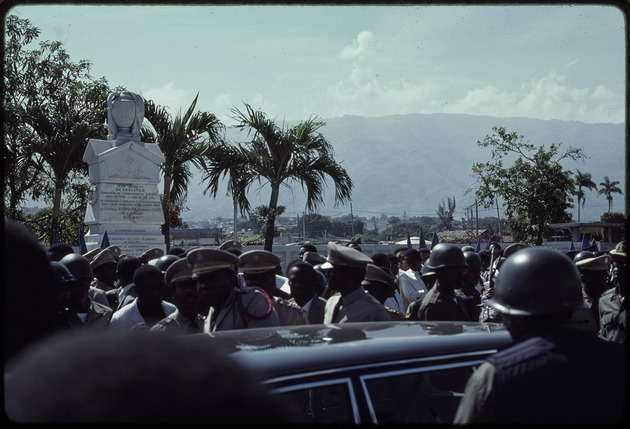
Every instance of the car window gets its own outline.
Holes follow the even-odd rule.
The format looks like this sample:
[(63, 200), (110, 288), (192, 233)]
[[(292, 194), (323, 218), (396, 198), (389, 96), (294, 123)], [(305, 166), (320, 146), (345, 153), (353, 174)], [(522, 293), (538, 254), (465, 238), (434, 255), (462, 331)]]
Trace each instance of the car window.
[(297, 411), (299, 423), (345, 423), (354, 424), (359, 423), (356, 401), (351, 385), (350, 379), (341, 379), (326, 382), (301, 385), (275, 389), (273, 392), (290, 407)]
[(374, 423), (384, 424), (389, 423), (412, 423), (451, 424), (467, 381), (473, 371), (475, 363), (457, 364), (456, 366), (427, 368), (367, 376), (363, 376), (363, 383), (369, 402), (370, 411)]

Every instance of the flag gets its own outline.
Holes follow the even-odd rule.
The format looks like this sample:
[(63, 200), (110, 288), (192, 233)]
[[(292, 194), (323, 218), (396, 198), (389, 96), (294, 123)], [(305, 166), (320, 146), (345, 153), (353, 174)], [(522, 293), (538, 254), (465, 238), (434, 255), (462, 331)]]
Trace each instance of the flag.
[(599, 251), (597, 243), (595, 239), (594, 237), (590, 245), (592, 249), (590, 249), (596, 252)]
[(570, 247), (569, 251), (575, 251), (575, 248), (573, 239), (571, 239)]
[(583, 239), (582, 241), (581, 250), (587, 250), (590, 246), (590, 245), (587, 239), (585, 234), (583, 234)]
[(485, 250), (489, 250), (490, 248), (491, 243), (492, 245), (492, 238), (491, 236), (488, 240), (488, 241), (485, 247)]
[(105, 249), (110, 246), (109, 239), (107, 233), (107, 231), (105, 231), (102, 239), (101, 246), (100, 244), (101, 249)]
[(479, 253), (481, 249), (481, 238), (482, 237), (478, 236), (477, 245), (476, 243), (475, 252), (478, 253)]
[(433, 233), (431, 245), (431, 248), (432, 250), (435, 245), (439, 244), (437, 233)]
[(428, 249), (428, 248), (425, 241), (422, 230), (420, 231), (419, 248), (420, 249)]
[(82, 255), (87, 253), (88, 252), (86, 244), (84, 235), (83, 234), (82, 228), (79, 228), (78, 237), (79, 248), (79, 252), (78, 253)]
[(410, 249), (412, 248), (411, 240), (409, 232), (407, 232), (407, 248)]

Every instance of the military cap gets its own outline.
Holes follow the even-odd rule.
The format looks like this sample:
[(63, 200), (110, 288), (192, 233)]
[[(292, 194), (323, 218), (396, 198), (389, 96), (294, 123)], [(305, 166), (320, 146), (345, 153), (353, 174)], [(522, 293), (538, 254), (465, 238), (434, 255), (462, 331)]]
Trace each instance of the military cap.
[(523, 243), (514, 243), (510, 245), (506, 247), (506, 248), (503, 252), (503, 257), (507, 258), (508, 257), (515, 252), (524, 248), (530, 247), (529, 246)]
[(115, 264), (117, 263), (112, 254), (110, 250), (104, 249), (96, 255), (90, 263), (92, 270), (93, 270), (100, 266), (107, 264)]
[(389, 285), (393, 285), (395, 282), (395, 278), (390, 274), (385, 271), (374, 264), (368, 263), (366, 267), (366, 274), (364, 280), (370, 282), (374, 282), (383, 283)]
[(253, 274), (262, 273), (272, 270), (275, 270), (281, 263), (280, 258), (271, 252), (264, 250), (252, 250), (244, 253), (239, 256), (239, 265), (242, 269), (243, 273)]
[(112, 245), (108, 247), (107, 246), (106, 250), (109, 250), (116, 261), (118, 261), (121, 256), (121, 250), (118, 246)]
[(219, 248), (219, 250), (221, 250), (235, 254), (238, 256), (242, 254), (242, 246), (239, 242), (234, 240), (230, 240), (223, 243)]
[(187, 255), (186, 260), (192, 265), (193, 279), (200, 275), (220, 270), (226, 268), (236, 272), (239, 261), (238, 257), (231, 253), (222, 250), (205, 248), (201, 247), (193, 250)]
[(321, 264), (323, 261), (323, 257), (316, 252), (308, 251), (303, 254), (302, 259), (303, 261), (313, 265)]
[(628, 256), (627, 243), (626, 241), (621, 241), (616, 245), (614, 249), (609, 252), (611, 256), (615, 257), (616, 258), (627, 258)]
[(167, 269), (165, 273), (165, 280), (168, 285), (181, 280), (192, 279), (193, 273), (191, 264), (189, 263), (187, 259), (181, 259), (181, 258), (171, 264)]
[(338, 245), (333, 242), (329, 242), (327, 247), (328, 251), (325, 263), (321, 264), (321, 269), (329, 269), (335, 266), (344, 266), (354, 268), (365, 268), (368, 263), (373, 263), (373, 260), (366, 255), (352, 248)]
[(164, 255), (164, 251), (160, 248), (152, 248), (147, 250), (139, 257), (141, 260), (148, 261), (146, 262), (156, 259), (158, 259)]
[(91, 250), (84, 254), (82, 255), (88, 259), (88, 261), (92, 261), (96, 255), (100, 253), (103, 249), (99, 247), (95, 247), (97, 248)]
[(576, 267), (581, 270), (607, 271), (610, 265), (613, 261), (612, 256), (608, 255), (603, 255), (597, 257), (584, 259), (577, 262), (575, 264)]

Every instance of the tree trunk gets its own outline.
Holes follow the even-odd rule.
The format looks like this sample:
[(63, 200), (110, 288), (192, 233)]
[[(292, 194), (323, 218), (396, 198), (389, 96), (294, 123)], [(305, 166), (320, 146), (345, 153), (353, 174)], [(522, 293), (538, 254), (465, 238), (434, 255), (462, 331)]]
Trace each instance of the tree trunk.
[(273, 242), (275, 225), (276, 212), (279, 194), (279, 186), (272, 185), (269, 207), (269, 212), (267, 218), (265, 234), (264, 250), (272, 251)]
[(54, 234), (57, 234), (57, 237), (60, 238), (58, 228), (59, 230), (60, 213), (60, 209), (62, 192), (62, 188), (63, 188), (61, 183), (55, 183), (55, 190), (53, 200), (52, 215), (51, 219), (50, 238), (50, 243), (52, 244)]
[(166, 174), (164, 176), (164, 185), (163, 192), (162, 205), (165, 222), (163, 225), (162, 231), (164, 235), (164, 239), (166, 248), (165, 254), (168, 254), (170, 247), (170, 207), (170, 198), (171, 176)]

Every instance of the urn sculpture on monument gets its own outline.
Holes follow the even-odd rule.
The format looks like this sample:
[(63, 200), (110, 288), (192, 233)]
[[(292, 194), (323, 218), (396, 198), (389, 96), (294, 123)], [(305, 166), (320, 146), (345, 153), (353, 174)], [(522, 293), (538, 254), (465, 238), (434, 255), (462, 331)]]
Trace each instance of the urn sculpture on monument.
[(120, 247), (122, 252), (129, 255), (139, 256), (147, 249), (155, 247), (165, 249), (164, 238), (161, 231), (161, 226), (164, 222), (158, 187), (160, 179), (160, 167), (164, 160), (162, 152), (157, 144), (141, 142), (140, 130), (144, 119), (144, 101), (140, 95), (126, 91), (113, 93), (108, 96), (108, 140), (90, 139), (82, 160), (89, 165), (89, 178), (91, 186), (89, 202), (84, 219), (90, 230), (85, 238), (88, 250), (98, 247), (106, 231), (111, 244)]

